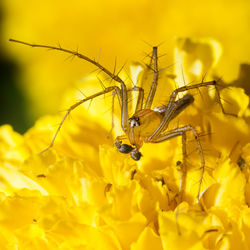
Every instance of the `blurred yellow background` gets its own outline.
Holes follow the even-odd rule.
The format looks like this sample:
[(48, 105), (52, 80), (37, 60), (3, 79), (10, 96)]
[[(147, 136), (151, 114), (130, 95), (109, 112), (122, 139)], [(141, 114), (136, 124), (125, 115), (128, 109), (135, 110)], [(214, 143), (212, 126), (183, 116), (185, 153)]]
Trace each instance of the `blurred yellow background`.
[(216, 67), (218, 75), (222, 76), (224, 81), (231, 82), (237, 78), (240, 63), (250, 63), (250, 52), (249, 48), (250, 40), (249, 32), (250, 24), (250, 2), (246, 0), (234, 1), (229, 0), (191, 1), (174, 1), (164, 0), (148, 1), (144, 0), (132, 1), (102, 1), (98, 0), (86, 1), (75, 0), (67, 1), (2, 0), (0, 5), (1, 11), (1, 31), (0, 35), (1, 43), (1, 83), (0, 87), (1, 97), (1, 123), (12, 123), (15, 129), (22, 132), (32, 125), (35, 119), (45, 114), (51, 114), (59, 112), (61, 98), (66, 88), (73, 87), (75, 82), (96, 68), (78, 59), (70, 60), (64, 60), (69, 56), (59, 52), (36, 49), (8, 42), (9, 38), (17, 39), (33, 43), (52, 45), (56, 45), (60, 42), (61, 46), (73, 50), (78, 48), (80, 52), (92, 58), (98, 58), (100, 53), (100, 62), (112, 71), (116, 57), (118, 68), (122, 66), (124, 62), (139, 61), (143, 59), (144, 53), (152, 50), (143, 41), (153, 45), (165, 42), (160, 49), (161, 54), (166, 53), (163, 67), (174, 63), (174, 54), (175, 38), (183, 37), (200, 38), (211, 38), (220, 43), (222, 50), (222, 55)]

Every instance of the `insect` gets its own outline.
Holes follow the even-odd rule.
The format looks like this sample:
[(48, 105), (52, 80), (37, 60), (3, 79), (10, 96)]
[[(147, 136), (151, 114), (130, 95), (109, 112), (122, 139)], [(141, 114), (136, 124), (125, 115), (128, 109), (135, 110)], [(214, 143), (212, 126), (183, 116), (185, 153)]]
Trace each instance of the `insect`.
[[(121, 110), (121, 126), (124, 134), (115, 138), (115, 145), (120, 152), (126, 154), (130, 154), (133, 160), (137, 161), (140, 160), (142, 155), (140, 151), (141, 148), (144, 143), (160, 143), (175, 137), (182, 136), (182, 141), (183, 161), (183, 165), (187, 156), (186, 143), (187, 145), (186, 133), (191, 131), (197, 144), (200, 160), (200, 167), (201, 171), (198, 194), (198, 198), (201, 190), (201, 184), (205, 168), (205, 161), (201, 143), (197, 131), (190, 125), (188, 125), (170, 130), (168, 130), (168, 126), (171, 120), (172, 120), (188, 106), (193, 103), (194, 99), (192, 95), (188, 94), (177, 100), (178, 93), (197, 88), (204, 87), (211, 85), (215, 87), (219, 97), (219, 103), (223, 112), (225, 112), (221, 103), (216, 81), (201, 82), (201, 83), (180, 87), (174, 90), (170, 96), (168, 104), (152, 108), (152, 104), (154, 99), (157, 88), (159, 71), (158, 66), (158, 62), (157, 47), (153, 47), (152, 57), (153, 61), (153, 79), (149, 93), (144, 104), (144, 89), (137, 86), (131, 88), (127, 88), (125, 83), (118, 75), (111, 72), (96, 61), (84, 55), (77, 52), (59, 47), (45, 45), (33, 44), (21, 41), (10, 39), (10, 41), (33, 47), (38, 47), (61, 51), (73, 55), (94, 65), (115, 81), (120, 84), (120, 87), (116, 86), (111, 86), (107, 87), (102, 91), (96, 93), (81, 100), (70, 106), (60, 123), (50, 144), (43, 152), (54, 146), (55, 140), (65, 120), (73, 110), (83, 103), (110, 92), (112, 92), (114, 97), (117, 95)], [(136, 107), (134, 113), (131, 117), (128, 117), (128, 91), (138, 91), (138, 97)], [(122, 143), (125, 139), (129, 140), (130, 144)]]

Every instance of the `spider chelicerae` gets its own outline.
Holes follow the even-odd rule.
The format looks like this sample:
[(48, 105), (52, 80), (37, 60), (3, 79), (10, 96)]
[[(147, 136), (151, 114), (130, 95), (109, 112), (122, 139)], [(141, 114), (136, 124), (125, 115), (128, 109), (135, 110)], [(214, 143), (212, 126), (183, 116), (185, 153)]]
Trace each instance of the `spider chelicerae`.
[[(52, 147), (59, 132), (65, 120), (73, 110), (83, 103), (110, 92), (112, 92), (113, 96), (117, 96), (121, 110), (121, 126), (124, 134), (115, 138), (115, 145), (120, 152), (126, 154), (130, 153), (133, 160), (138, 161), (141, 157), (140, 149), (144, 143), (159, 143), (175, 137), (182, 136), (182, 141), (183, 163), (180, 161), (178, 165), (182, 165), (183, 171), (185, 174), (185, 160), (187, 156), (187, 144), (186, 133), (191, 131), (196, 142), (200, 158), (200, 168), (201, 172), (198, 191), (198, 200), (200, 195), (202, 181), (205, 169), (205, 161), (201, 143), (196, 129), (190, 125), (188, 125), (169, 130), (167, 130), (170, 122), (181, 112), (188, 106), (193, 103), (194, 99), (191, 94), (185, 94), (182, 98), (177, 99), (178, 94), (185, 91), (213, 85), (214, 86), (218, 96), (218, 101), (221, 107), (223, 113), (226, 113), (221, 102), (220, 95), (218, 89), (218, 85), (216, 81), (201, 82), (201, 83), (180, 87), (174, 90), (170, 96), (167, 105), (163, 105), (152, 108), (152, 104), (154, 99), (157, 88), (159, 74), (158, 63), (157, 47), (153, 47), (152, 57), (153, 63), (153, 79), (150, 90), (144, 102), (144, 89), (138, 86), (127, 88), (126, 84), (118, 75), (113, 73), (96, 61), (86, 56), (75, 51), (70, 50), (59, 47), (45, 45), (33, 44), (17, 40), (10, 39), (10, 41), (33, 47), (38, 47), (61, 51), (73, 55), (94, 65), (106, 74), (113, 80), (117, 82), (120, 86), (112, 86), (106, 87), (101, 91), (96, 93), (81, 100), (70, 106), (60, 123), (49, 146), (44, 150), (42, 152), (46, 151)], [(131, 117), (128, 117), (128, 92), (138, 91), (138, 97), (134, 113)], [(130, 144), (122, 143), (125, 139), (129, 140)]]

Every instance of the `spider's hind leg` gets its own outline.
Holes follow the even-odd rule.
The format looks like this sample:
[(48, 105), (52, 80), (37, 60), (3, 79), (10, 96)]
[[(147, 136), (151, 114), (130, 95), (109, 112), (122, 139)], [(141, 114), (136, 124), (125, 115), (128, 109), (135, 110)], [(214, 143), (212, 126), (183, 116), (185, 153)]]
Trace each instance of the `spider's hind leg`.
[(182, 136), (182, 149), (183, 159), (181, 163), (181, 161), (177, 161), (176, 164), (180, 177), (179, 195), (178, 199), (178, 203), (180, 203), (182, 202), (185, 189), (186, 185), (187, 167), (187, 152), (186, 143), (187, 139), (186, 137), (186, 133), (183, 133)]
[(219, 103), (221, 110), (223, 114), (232, 116), (237, 117), (237, 114), (235, 114), (225, 111), (224, 107), (221, 100), (222, 100), (219, 89), (218, 88), (218, 84), (215, 85), (215, 89), (218, 99), (217, 103), (218, 102)]
[(173, 91), (169, 99), (168, 105), (167, 105), (169, 109), (172, 106), (176, 100), (178, 93), (179, 93), (194, 89), (198, 89), (202, 87), (214, 86), (218, 100), (217, 102), (219, 103), (221, 110), (223, 113), (224, 114), (234, 116), (238, 117), (237, 116), (236, 114), (229, 113), (231, 112), (226, 112), (224, 108), (221, 100), (223, 99), (221, 98), (220, 94), (218, 81), (212, 80), (214, 81), (203, 82), (196, 84), (183, 86), (178, 88)]

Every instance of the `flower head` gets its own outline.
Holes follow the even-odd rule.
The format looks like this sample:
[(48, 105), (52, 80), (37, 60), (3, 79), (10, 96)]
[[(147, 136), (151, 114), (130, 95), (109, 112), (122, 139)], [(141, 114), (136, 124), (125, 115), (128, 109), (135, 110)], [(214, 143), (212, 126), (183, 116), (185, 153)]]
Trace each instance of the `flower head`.
[[(79, 108), (72, 113), (72, 119), (67, 119), (52, 149), (39, 154), (50, 142), (53, 137), (54, 125), (61, 121), (60, 117), (43, 117), (26, 133), (22, 136), (13, 131), (9, 125), (0, 128), (0, 155), (1, 159), (0, 174), (1, 179), (0, 190), (1, 197), (0, 202), (0, 244), (2, 248), (39, 249), (77, 249), (81, 248), (92, 249), (204, 249), (231, 248), (248, 246), (249, 218), (249, 149), (250, 133), (247, 117), (249, 98), (241, 88), (222, 89), (221, 94), (225, 99), (229, 99), (233, 106), (225, 105), (225, 111), (229, 110), (238, 116), (225, 115), (218, 107), (216, 93), (206, 86), (200, 95), (193, 94), (195, 99), (194, 105), (188, 107), (184, 113), (173, 120), (168, 129), (190, 124), (198, 130), (206, 162), (205, 169), (200, 169), (201, 159), (197, 150), (197, 143), (192, 133), (187, 133), (187, 154), (183, 156), (183, 145), (180, 136), (160, 144), (145, 144), (142, 149), (142, 161), (134, 162), (129, 156), (121, 154), (115, 147), (112, 136), (107, 140), (108, 129), (111, 119), (107, 119), (105, 112), (110, 106), (111, 96), (95, 100), (90, 108), (86, 105)], [(188, 40), (192, 45), (191, 51), (178, 46), (179, 53), (185, 55), (185, 70), (193, 69), (191, 75), (201, 76), (202, 72), (194, 68), (205, 67), (203, 57), (213, 51), (209, 46), (216, 46), (211, 40)], [(159, 103), (174, 90), (174, 80), (163, 72), (161, 76), (155, 103)], [(149, 87), (144, 75), (150, 72), (140, 64), (133, 64), (131, 68), (131, 78), (147, 90)], [(64, 105), (68, 106), (76, 92), (71, 89), (67, 92)], [(92, 75), (85, 80), (91, 87), (91, 91), (95, 91)], [(210, 68), (215, 66), (219, 56), (211, 58)], [(197, 50), (195, 58), (199, 63), (186, 59)], [(115, 121), (120, 122), (116, 115), (121, 111), (114, 109)], [(118, 134), (120, 130), (118, 125), (113, 134)], [(128, 108), (132, 110), (134, 104), (131, 102)], [(208, 135), (202, 136), (207, 131)]]

